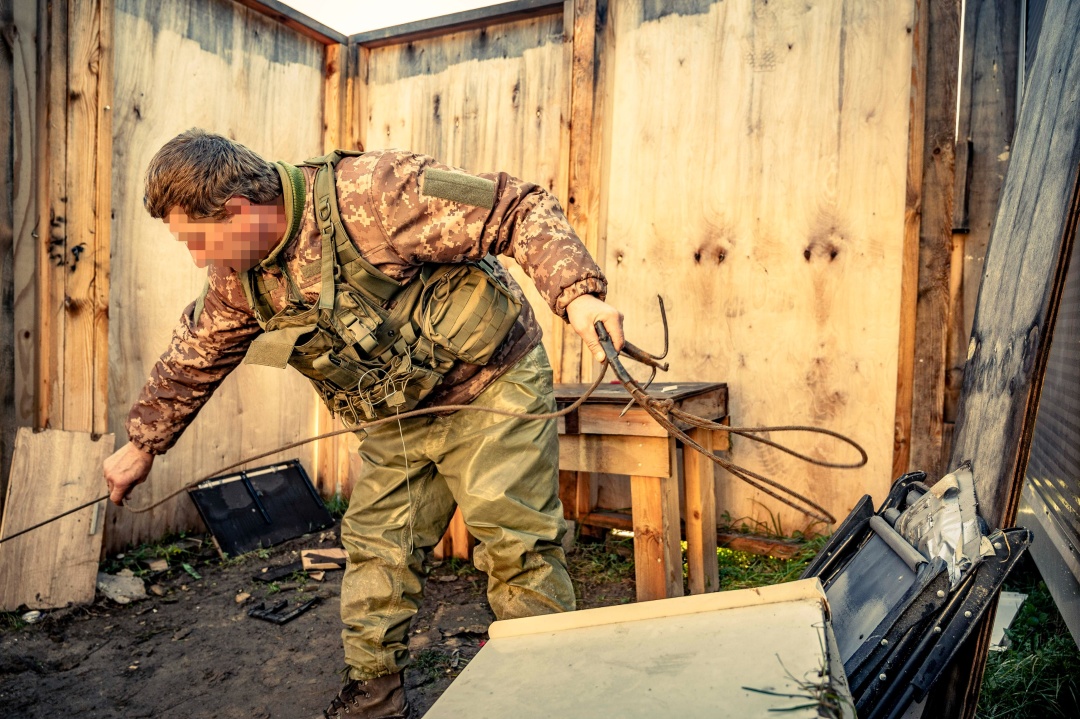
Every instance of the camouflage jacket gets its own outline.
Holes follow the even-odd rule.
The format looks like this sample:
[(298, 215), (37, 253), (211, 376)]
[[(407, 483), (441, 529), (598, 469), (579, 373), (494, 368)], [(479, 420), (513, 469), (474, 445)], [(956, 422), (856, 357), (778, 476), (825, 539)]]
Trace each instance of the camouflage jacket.
[[(564, 319), (566, 305), (583, 294), (606, 295), (606, 280), (570, 226), (556, 198), (542, 188), (501, 173), (480, 175), (497, 183), (495, 203), (491, 210), (424, 195), (420, 179), (425, 168), (450, 169), (425, 156), (396, 151), (381, 151), (343, 159), (337, 166), (336, 182), (340, 212), (349, 235), (366, 260), (398, 282), (414, 278), (424, 263), (452, 263), (499, 254), (514, 258), (528, 274), (553, 312)], [(195, 301), (184, 310), (169, 346), (157, 363), (128, 417), (127, 430), (130, 442), (147, 453), (166, 453), (231, 370), (242, 361), (251, 342), (261, 331), (236, 273), (211, 267), (201, 313), (195, 313)], [(421, 405), (425, 407), (467, 403), (541, 341), (541, 328), (519, 285), (500, 267), (505, 282), (524, 304), (514, 328), (489, 364), (481, 366), (457, 363)], [(300, 226), (277, 245), (257, 269), (271, 290), (271, 305), (279, 312), (287, 302), (287, 283), (276, 263), (280, 254), (307, 302), (317, 302), (320, 286), (321, 239), (313, 210), (313, 168), (303, 167), (308, 188)]]

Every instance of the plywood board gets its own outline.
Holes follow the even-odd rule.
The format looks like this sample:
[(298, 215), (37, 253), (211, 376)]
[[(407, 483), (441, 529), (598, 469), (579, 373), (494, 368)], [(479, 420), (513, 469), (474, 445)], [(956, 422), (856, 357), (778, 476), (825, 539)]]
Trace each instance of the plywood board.
[[(785, 716), (817, 717), (818, 707), (798, 684), (828, 665), (828, 652), (835, 647), (820, 586), (816, 581), (802, 581), (774, 587), (718, 593), (499, 622), (489, 627), (490, 640), (425, 716), (431, 719), (454, 717), (623, 717), (764, 717), (783, 710)], [(842, 668), (829, 667), (838, 695), (848, 696)], [(854, 716), (849, 709), (840, 715)]]
[[(0, 611), (12, 611), (24, 604), (31, 608), (44, 609), (91, 602), (94, 598), (102, 536), (103, 502), (80, 511), (0, 545)], [(36, 433), (27, 428), (19, 428), (0, 536), (6, 537), (104, 494), (105, 486), (101, 476), (102, 463), (112, 451), (114, 435), (93, 436), (89, 433), (49, 430)]]
[[(841, 471), (812, 467), (735, 437), (731, 459), (814, 498), (837, 516), (844, 516), (865, 491), (881, 499), (891, 482), (914, 2), (854, 3), (751, 2), (747, 0), (664, 4), (632, 0), (611, 4), (602, 55), (605, 63), (604, 208), (601, 220), (611, 301), (625, 313), (628, 338), (643, 348), (663, 346), (654, 294), (663, 294), (671, 323), (671, 370), (663, 380), (727, 382), (732, 425), (813, 424), (849, 434), (868, 450), (870, 462), (861, 470)], [(780, 522), (786, 532), (806, 526), (807, 519), (724, 474), (718, 488), (718, 511)], [(844, 449), (825, 439), (796, 439), (793, 444), (814, 456), (839, 458)]]
[[(554, 192), (566, 207), (568, 175), (568, 122), (570, 115), (570, 62), (563, 39), (563, 16), (555, 15), (501, 24), (358, 52), (367, 56), (360, 133), (367, 149), (399, 148), (427, 154), (441, 161), (474, 172), (504, 171)], [(561, 329), (532, 284), (511, 258), (500, 258), (511, 270), (535, 309), (558, 380)]]
[[(112, 284), (110, 307), (110, 426), (122, 437), (126, 416), (158, 356), (166, 347), (183, 308), (201, 292), (205, 275), (160, 221), (150, 218), (142, 206), (143, 180), (149, 159), (165, 141), (194, 126), (234, 138), (270, 159), (297, 161), (323, 152), (324, 45), (227, 0), (197, 0), (181, 3), (159, 3), (146, 0), (116, 0), (115, 36), (124, 39), (115, 56)], [(295, 372), (242, 366), (226, 380), (177, 445), (156, 463), (148, 483), (134, 492), (133, 502), (140, 507), (209, 472), (247, 456), (314, 434), (317, 401), (307, 383)], [(108, 546), (111, 550), (199, 524), (196, 512), (183, 495), (150, 513), (135, 515), (110, 508)], [(315, 469), (311, 445), (260, 461), (266, 463), (298, 457), (309, 471)]]

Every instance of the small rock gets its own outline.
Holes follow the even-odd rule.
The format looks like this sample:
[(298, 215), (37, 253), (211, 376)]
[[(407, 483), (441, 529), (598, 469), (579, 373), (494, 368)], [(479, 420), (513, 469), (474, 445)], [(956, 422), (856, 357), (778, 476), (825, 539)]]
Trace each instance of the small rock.
[(175, 632), (172, 638), (172, 641), (180, 641), (186, 638), (190, 635), (192, 631), (190, 627), (184, 627)]
[(160, 597), (165, 596), (166, 592), (164, 588), (157, 584), (152, 584), (148, 589), (148, 591), (156, 596)]
[(152, 559), (147, 562), (147, 565), (150, 570), (156, 572), (168, 570), (169, 566), (168, 561), (164, 559)]
[(237, 604), (241, 604), (245, 602), (251, 598), (251, 594), (247, 592), (241, 592), (235, 596), (235, 600)]
[(142, 580), (128, 571), (127, 576), (120, 572), (116, 575), (110, 575), (103, 573), (99, 573), (97, 579), (97, 589), (108, 598), (119, 604), (126, 604), (147, 598), (145, 586)]
[(27, 612), (21, 616), (21, 619), (28, 624), (33, 624), (41, 620), (43, 616), (42, 612), (37, 610), (34, 610)]
[(436, 577), (436, 580), (443, 583), (450, 583), (458, 581), (458, 575), (450, 575), (441, 575)]

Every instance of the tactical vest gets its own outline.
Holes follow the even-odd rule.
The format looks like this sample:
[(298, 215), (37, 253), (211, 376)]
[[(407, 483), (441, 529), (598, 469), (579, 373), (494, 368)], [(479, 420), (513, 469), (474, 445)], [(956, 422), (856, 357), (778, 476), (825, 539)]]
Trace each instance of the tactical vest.
[[(425, 265), (413, 280), (404, 284), (392, 279), (365, 260), (350, 239), (342, 223), (336, 197), (334, 167), (341, 158), (361, 153), (339, 150), (323, 157), (308, 160), (301, 164), (317, 168), (313, 182), (315, 214), (321, 236), (321, 287), (317, 304), (307, 305), (280, 255), (275, 259), (288, 286), (288, 306), (275, 314), (269, 302), (270, 288), (256, 268), (240, 274), (244, 291), (264, 332), (252, 342), (244, 362), (282, 368), (291, 365), (311, 381), (331, 412), (350, 424), (411, 410), (436, 387), (457, 360), (486, 365), (509, 333), (521, 311), (521, 303), (495, 275), (490, 255), (479, 262)], [(305, 179), (299, 170), (285, 165), (292, 186), (284, 191), (286, 202), (291, 202), (294, 217), (300, 217), (304, 209)]]

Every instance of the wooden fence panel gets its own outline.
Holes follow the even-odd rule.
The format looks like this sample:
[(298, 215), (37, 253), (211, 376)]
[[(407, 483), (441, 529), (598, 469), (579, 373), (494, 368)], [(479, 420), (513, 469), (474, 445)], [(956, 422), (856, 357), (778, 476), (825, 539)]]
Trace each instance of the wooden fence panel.
[[(612, 300), (626, 315), (630, 341), (651, 350), (663, 344), (655, 295), (663, 294), (671, 323), (671, 370), (664, 379), (728, 382), (732, 425), (810, 423), (851, 435), (869, 451), (870, 463), (859, 471), (837, 471), (811, 467), (736, 437), (732, 459), (815, 498), (840, 517), (867, 491), (880, 500), (891, 482), (914, 13), (914, 2), (806, 3), (696, 0), (678, 3), (629, 0), (612, 4), (601, 52), (605, 69), (603, 215), (600, 220)], [(804, 527), (806, 519), (725, 475), (719, 477), (717, 509), (734, 517), (755, 516), (787, 531)], [(791, 443), (816, 457), (848, 457), (832, 443), (813, 439)]]
[[(144, 170), (155, 151), (176, 134), (194, 126), (230, 136), (269, 158), (296, 161), (321, 153), (323, 141), (324, 45), (229, 0), (194, 0), (182, 3), (160, 3), (149, 0), (116, 0), (115, 35), (124, 40), (116, 46), (113, 115), (113, 242), (110, 341), (109, 424), (123, 440), (125, 418), (158, 356), (166, 347), (180, 313), (202, 290), (204, 274), (161, 222), (150, 218), (142, 206)], [(205, 473), (249, 455), (310, 435), (315, 430), (315, 398), (298, 373), (258, 367), (241, 367), (229, 377), (174, 449), (157, 461), (148, 484), (136, 491), (133, 503), (142, 506)], [(107, 551), (199, 523), (189, 499), (181, 497), (148, 514), (136, 515), (110, 508)], [(309, 470), (315, 469), (310, 445), (265, 461), (298, 456)]]
[[(536, 183), (554, 192), (566, 207), (568, 180), (571, 46), (563, 40), (563, 15), (556, 14), (516, 21), (370, 49), (360, 48), (361, 70), (365, 85), (361, 98), (359, 134), (368, 149), (400, 148), (428, 154), (443, 162), (474, 172), (503, 171)], [(535, 308), (545, 335), (545, 344), (552, 359), (561, 356), (562, 323), (551, 315), (531, 282), (510, 258), (500, 258), (512, 271)]]

